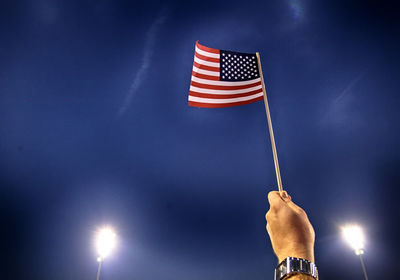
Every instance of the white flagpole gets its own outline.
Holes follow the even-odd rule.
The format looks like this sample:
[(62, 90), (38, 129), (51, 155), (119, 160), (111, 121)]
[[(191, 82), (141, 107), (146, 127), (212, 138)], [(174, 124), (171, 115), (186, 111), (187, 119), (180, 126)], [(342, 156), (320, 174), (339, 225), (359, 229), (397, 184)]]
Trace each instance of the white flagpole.
[(260, 56), (258, 52), (256, 52), (257, 59), (258, 63), (258, 68), (260, 75), (263, 92), (264, 96), (264, 100), (267, 118), (270, 137), (273, 155), (274, 163), (276, 174), (277, 181), (279, 192), (283, 191), (281, 178), (278, 159), (276, 147), (275, 142), (270, 113), (267, 97), (264, 81), (262, 71)]

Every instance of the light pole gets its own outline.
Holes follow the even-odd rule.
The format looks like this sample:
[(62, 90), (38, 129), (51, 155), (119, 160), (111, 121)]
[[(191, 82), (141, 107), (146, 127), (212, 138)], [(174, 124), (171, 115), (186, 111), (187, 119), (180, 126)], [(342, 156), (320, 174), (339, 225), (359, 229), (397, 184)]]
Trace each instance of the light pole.
[(101, 257), (99, 257), (97, 258), (98, 264), (98, 268), (97, 273), (96, 280), (99, 280), (100, 279), (100, 275), (101, 267), (103, 261)]
[(364, 253), (364, 244), (365, 240), (362, 228), (356, 225), (350, 225), (342, 228), (342, 232), (343, 236), (346, 241), (354, 251), (357, 256), (359, 256), (361, 263), (365, 280), (368, 280), (368, 277), (364, 261), (363, 260), (362, 256)]
[(96, 239), (96, 245), (98, 256), (97, 260), (98, 262), (98, 267), (96, 280), (100, 280), (100, 275), (101, 267), (105, 257), (109, 256), (113, 249), (115, 248), (116, 244), (116, 235), (113, 229), (109, 227), (104, 227), (97, 232)]

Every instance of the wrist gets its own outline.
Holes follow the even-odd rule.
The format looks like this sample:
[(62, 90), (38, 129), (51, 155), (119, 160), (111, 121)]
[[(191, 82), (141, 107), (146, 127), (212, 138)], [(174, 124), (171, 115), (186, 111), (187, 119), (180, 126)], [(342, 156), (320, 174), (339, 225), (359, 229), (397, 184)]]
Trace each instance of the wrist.
[(280, 263), (285, 259), (288, 257), (292, 257), (305, 259), (311, 262), (315, 262), (314, 254), (313, 250), (291, 250), (289, 251), (283, 252), (279, 254), (277, 254), (278, 259), (278, 263)]

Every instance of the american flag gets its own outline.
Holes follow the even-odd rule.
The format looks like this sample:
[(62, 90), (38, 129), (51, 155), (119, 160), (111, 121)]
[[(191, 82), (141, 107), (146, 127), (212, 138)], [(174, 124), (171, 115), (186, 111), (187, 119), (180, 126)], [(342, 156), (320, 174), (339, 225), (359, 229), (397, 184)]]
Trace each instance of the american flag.
[(204, 46), (196, 42), (193, 68), (188, 101), (190, 106), (214, 108), (234, 106), (248, 104), (263, 99), (263, 92), (256, 54), (242, 53), (209, 48)]

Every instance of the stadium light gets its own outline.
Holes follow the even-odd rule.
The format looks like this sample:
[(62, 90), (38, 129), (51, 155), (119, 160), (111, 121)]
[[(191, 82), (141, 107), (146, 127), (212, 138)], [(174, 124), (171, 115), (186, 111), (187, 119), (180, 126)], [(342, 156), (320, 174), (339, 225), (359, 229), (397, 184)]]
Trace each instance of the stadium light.
[(360, 226), (354, 225), (349, 225), (351, 226), (346, 226), (342, 228), (342, 233), (345, 240), (350, 246), (354, 251), (356, 255), (360, 255), (364, 253), (363, 249), (364, 249), (365, 238), (362, 230)]
[(363, 231), (361, 227), (357, 225), (348, 225), (343, 227), (342, 228), (342, 233), (343, 237), (348, 244), (354, 251), (357, 256), (359, 256), (365, 279), (366, 280), (368, 280), (367, 272), (366, 269), (362, 256), (364, 253), (365, 237)]
[(100, 229), (97, 233), (96, 238), (96, 247), (98, 255), (98, 256), (97, 260), (99, 264), (98, 267), (97, 275), (96, 279), (99, 280), (100, 278), (100, 272), (102, 263), (104, 259), (105, 258), (111, 254), (116, 245), (116, 234), (114, 230), (110, 227), (105, 227)]

